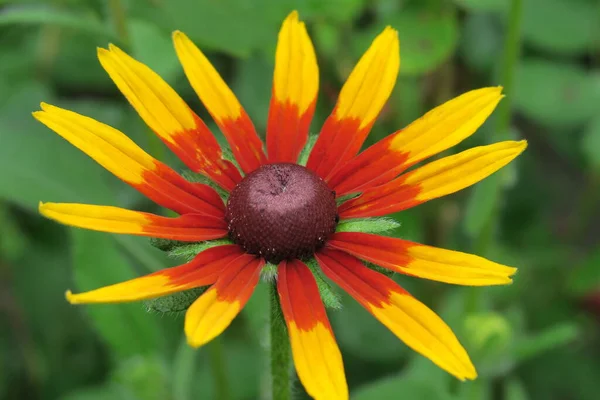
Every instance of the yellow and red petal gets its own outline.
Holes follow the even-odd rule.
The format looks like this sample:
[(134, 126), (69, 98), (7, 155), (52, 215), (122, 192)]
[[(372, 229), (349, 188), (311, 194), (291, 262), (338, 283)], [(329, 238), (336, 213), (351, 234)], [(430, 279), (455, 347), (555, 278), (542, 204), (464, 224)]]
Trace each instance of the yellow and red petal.
[(398, 32), (388, 26), (375, 40), (359, 61), (341, 90), (337, 103), (332, 113), (325, 122), (318, 139), (308, 159), (307, 167), (327, 181), (338, 166), (341, 166), (357, 154), (377, 117), (390, 95), (395, 84), (400, 64)]
[(364, 233), (352, 232), (341, 232), (333, 235), (327, 242), (328, 247), (340, 250), (388, 269), (404, 274), (447, 283), (474, 286), (500, 285), (512, 282), (511, 276), (515, 274), (517, 269), (496, 263), (475, 255), (433, 247), (420, 244), (405, 240)]
[(439, 159), (407, 173), (386, 184), (366, 190), (361, 196), (350, 200), (340, 206), (339, 211), (341, 218), (351, 218), (381, 216), (407, 209), (430, 200), (456, 192), (469, 186), (487, 177), (507, 164), (524, 151), (527, 145), (526, 141), (506, 141), (490, 145), (473, 148), (452, 156)]
[(42, 103), (42, 111), (33, 112), (34, 117), (92, 158), (116, 176), (136, 189), (158, 204), (181, 214), (190, 213), (198, 213), (220, 217), (224, 216), (224, 206), (223, 202), (215, 190), (206, 185), (188, 182), (167, 166), (152, 157), (139, 147), (130, 139), (118, 130), (95, 120), (61, 108)]
[(339, 195), (362, 191), (389, 182), (399, 174), (411, 166), (433, 155), (441, 152), (457, 144), (474, 133), (485, 121), (493, 111), (503, 96), (501, 87), (491, 87), (471, 91), (455, 98), (434, 109), (412, 123), (404, 129), (389, 136), (361, 153), (338, 170), (328, 183), (333, 190)]
[(173, 33), (173, 40), (178, 57), (183, 67), (188, 80), (204, 105), (222, 131), (230, 145), (233, 153), (240, 166), (245, 173), (251, 172), (267, 161), (263, 149), (263, 144), (256, 131), (250, 119), (234, 94), (206, 57), (183, 32), (177, 31)]
[(477, 378), (477, 373), (468, 355), (452, 331), (433, 311), (413, 297), (389, 278), (364, 266), (359, 260), (348, 254), (336, 250), (322, 249), (316, 257), (324, 273), (354, 298), (407, 345), (417, 352), (428, 358), (438, 366), (461, 380)]
[(180, 96), (157, 74), (145, 65), (137, 61), (115, 46), (110, 45), (108, 50), (102, 48), (98, 49), (98, 57), (102, 65), (116, 85), (146, 123), (179, 158), (192, 170), (207, 175), (225, 189), (230, 191), (241, 179), (241, 175), (235, 166), (222, 158), (222, 151), (216, 139), (201, 119), (194, 113)]
[(188, 343), (194, 347), (198, 347), (208, 342), (223, 332), (246, 304), (259, 280), (260, 271), (264, 264), (264, 259), (248, 254), (244, 254), (229, 263), (219, 276), (214, 285), (198, 298), (186, 312), (185, 323), (185, 331)]
[(315, 399), (331, 400), (340, 399), (348, 399), (348, 391), (341, 354), (338, 347), (324, 308), (316, 282), (311, 272), (305, 264), (298, 260), (280, 262), (278, 269), (278, 275), (277, 288), (283, 313), (288, 329), (295, 367), (299, 377), (308, 394)]
[(295, 10), (285, 20), (279, 33), (275, 62), (272, 95), (270, 105), (267, 129), (267, 150), (269, 162), (296, 162), (301, 151), (307, 141), (310, 123), (314, 113), (317, 97), (319, 81), (319, 76), (315, 53), (312, 43), (307, 33), (304, 23), (298, 20), (298, 14)]
[(186, 214), (173, 219), (148, 213), (129, 210), (116, 207), (69, 203), (40, 203), (39, 208), (40, 213), (46, 217), (67, 225), (98, 231), (125, 234), (154, 237), (182, 241), (205, 241), (224, 237), (228, 234), (227, 224), (223, 218), (197, 214)]
[(191, 261), (180, 266), (164, 269), (148, 275), (138, 278), (86, 292), (72, 295), (71, 291), (67, 291), (66, 298), (71, 304), (94, 303), (110, 303), (127, 302), (147, 299), (166, 295), (181, 291), (212, 284), (216, 281), (227, 265), (232, 261), (244, 256), (244, 252), (238, 245), (226, 245), (211, 248), (200, 253)]

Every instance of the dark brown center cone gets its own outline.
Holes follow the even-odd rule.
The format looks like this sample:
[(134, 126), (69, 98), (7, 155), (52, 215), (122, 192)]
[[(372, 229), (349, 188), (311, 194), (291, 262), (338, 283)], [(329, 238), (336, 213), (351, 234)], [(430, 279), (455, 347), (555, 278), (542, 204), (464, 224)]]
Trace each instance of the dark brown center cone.
[(338, 219), (335, 194), (321, 178), (301, 165), (289, 163), (263, 165), (245, 177), (232, 191), (228, 201), (226, 213), (230, 238), (245, 249), (248, 253), (260, 255), (267, 261), (276, 264), (283, 260), (309, 257), (324, 244), (327, 239), (335, 230)]

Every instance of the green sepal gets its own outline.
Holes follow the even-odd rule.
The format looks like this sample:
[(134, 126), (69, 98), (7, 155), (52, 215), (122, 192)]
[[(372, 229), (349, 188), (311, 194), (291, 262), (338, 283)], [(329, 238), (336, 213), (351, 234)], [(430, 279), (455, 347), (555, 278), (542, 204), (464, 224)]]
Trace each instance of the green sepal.
[(361, 193), (352, 193), (337, 197), (336, 198), (336, 204), (338, 207), (343, 203), (351, 199), (358, 197)]
[(187, 170), (182, 172), (182, 176), (188, 181), (193, 183), (197, 183), (204, 184), (214, 189), (220, 196), (224, 203), (226, 204), (230, 194), (214, 182), (208, 177), (204, 175)]
[(149, 300), (145, 302), (145, 307), (148, 312), (167, 313), (178, 313), (187, 310), (195, 300), (207, 290), (209, 286), (200, 287), (179, 292)]
[(299, 158), (298, 159), (298, 164), (304, 166), (306, 166), (309, 156), (317, 140), (318, 136), (317, 134), (311, 134), (308, 138), (306, 143), (300, 154)]
[(395, 271), (385, 268), (379, 266), (373, 263), (367, 261), (361, 260), (365, 266), (366, 266), (371, 269), (388, 277), (388, 278), (392, 278), (396, 273)]
[(239, 170), (243, 177), (244, 174), (243, 171), (239, 165), (233, 153), (229, 147), (224, 147), (226, 148), (222, 148), (222, 159), (223, 159), (232, 163)]
[(339, 294), (330, 284), (324, 277), (319, 265), (315, 258), (312, 258), (304, 262), (311, 271), (314, 277), (316, 282), (323, 302), (326, 308), (337, 310), (342, 308), (341, 296)]
[(169, 256), (183, 259), (189, 261), (193, 259), (197, 254), (213, 247), (232, 244), (234, 243), (230, 240), (226, 238), (224, 239), (219, 239), (201, 242), (192, 243), (188, 243), (172, 248), (169, 252)]
[(264, 282), (269, 283), (273, 283), (276, 281), (277, 275), (277, 265), (270, 263), (267, 262), (263, 267), (260, 273), (260, 279)]
[(336, 233), (341, 232), (350, 232), (373, 233), (389, 232), (401, 226), (399, 222), (391, 218), (385, 217), (375, 217), (371, 218), (360, 218), (344, 220), (339, 222), (336, 229)]
[(179, 246), (183, 246), (189, 244), (189, 242), (185, 242), (167, 239), (159, 238), (150, 238), (149, 241), (152, 246), (157, 248), (162, 251), (169, 252), (175, 248)]

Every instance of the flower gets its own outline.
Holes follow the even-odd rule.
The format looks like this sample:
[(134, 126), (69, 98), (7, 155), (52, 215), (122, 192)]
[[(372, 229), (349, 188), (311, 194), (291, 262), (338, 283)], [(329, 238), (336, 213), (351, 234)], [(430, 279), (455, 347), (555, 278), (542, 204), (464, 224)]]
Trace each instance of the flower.
[(40, 203), (40, 213), (66, 225), (107, 232), (140, 235), (186, 242), (201, 242), (230, 237), (231, 242), (210, 247), (185, 264), (84, 293), (65, 295), (72, 304), (121, 302), (147, 299), (202, 286), (210, 286), (187, 310), (184, 329), (191, 346), (201, 346), (223, 332), (250, 298), (266, 262), (277, 263), (277, 292), (288, 329), (296, 371), (308, 393), (317, 399), (345, 399), (349, 397), (342, 361), (313, 273), (304, 261), (314, 256), (322, 273), (339, 285), (411, 348), (432, 360), (435, 364), (462, 380), (476, 378), (476, 371), (468, 355), (448, 326), (432, 311), (389, 278), (364, 264), (363, 260), (405, 275), (455, 284), (474, 286), (508, 284), (516, 270), (476, 256), (369, 233), (340, 231), (339, 221), (375, 217), (397, 212), (468, 187), (502, 168), (526, 148), (526, 142), (509, 141), (473, 148), (405, 172), (410, 167), (462, 141), (477, 130), (503, 97), (500, 86), (474, 90), (442, 104), (416, 121), (360, 153), (361, 146), (389, 96), (396, 81), (400, 63), (398, 33), (388, 26), (373, 42), (349, 76), (304, 165), (295, 164), (309, 139), (309, 127), (315, 108), (318, 89), (318, 69), (313, 45), (295, 11), (286, 18), (279, 34), (265, 148), (244, 108), (202, 52), (181, 31), (173, 34), (175, 48), (188, 80), (228, 141), (237, 165), (227, 159), (207, 126), (160, 76), (113, 45), (97, 51), (100, 63), (143, 120), (192, 171), (204, 175), (230, 195), (226, 204), (211, 185), (189, 181), (148, 154), (122, 133), (93, 119), (44, 103), (34, 117), (94, 159), (105, 168), (161, 206), (181, 215), (175, 218), (99, 205)]

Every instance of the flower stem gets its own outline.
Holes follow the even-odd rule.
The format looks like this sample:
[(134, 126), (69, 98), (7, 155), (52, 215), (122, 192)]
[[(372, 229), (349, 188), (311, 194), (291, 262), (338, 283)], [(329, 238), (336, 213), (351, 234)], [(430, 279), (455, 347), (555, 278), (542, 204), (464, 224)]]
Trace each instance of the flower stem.
[(290, 367), (291, 361), (290, 347), (289, 342), (286, 325), (285, 325), (275, 283), (271, 284), (270, 303), (271, 312), (270, 319), (270, 362), (272, 393), (272, 400), (291, 400), (291, 371)]
[(217, 337), (207, 346), (208, 348), (215, 389), (215, 399), (220, 400), (227, 400), (231, 398), (228, 383), (225, 359), (223, 346), (221, 338)]

